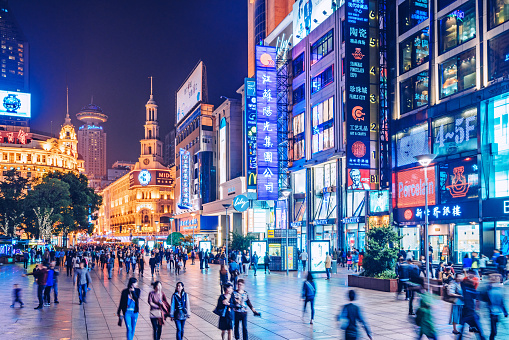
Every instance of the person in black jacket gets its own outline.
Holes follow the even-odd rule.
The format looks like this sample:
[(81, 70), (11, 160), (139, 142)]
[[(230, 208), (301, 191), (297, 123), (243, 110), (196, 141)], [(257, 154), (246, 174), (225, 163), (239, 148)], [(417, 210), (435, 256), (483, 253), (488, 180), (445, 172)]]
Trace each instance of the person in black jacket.
[(153, 278), (154, 274), (154, 273), (156, 265), (156, 259), (154, 255), (155, 254), (152, 254), (150, 259), (149, 260), (149, 264), (151, 268), (151, 274)]
[(303, 314), (303, 318), (306, 311), (306, 307), (308, 302), (310, 303), (311, 315), (310, 325), (311, 324), (313, 324), (315, 311), (314, 308), (314, 301), (316, 294), (316, 287), (314, 281), (313, 275), (309, 272), (308, 272), (306, 281), (304, 282), (302, 292), (302, 297), (304, 301)]
[(353, 303), (356, 295), (354, 290), (349, 290), (348, 295), (350, 302), (344, 306), (342, 312), (338, 315), (337, 320), (346, 319), (348, 323), (340, 328), (345, 329), (345, 339), (349, 340), (353, 340), (357, 339), (358, 333), (357, 328), (357, 321), (363, 325), (369, 339), (372, 339), (371, 333), (367, 323), (363, 318), (360, 309), (357, 305)]
[(120, 303), (116, 314), (120, 317), (122, 312), (126, 327), (127, 331), (127, 339), (132, 340), (134, 337), (135, 330), (139, 312), (139, 304), (140, 290), (138, 287), (138, 280), (132, 276), (129, 280), (127, 288), (122, 291)]

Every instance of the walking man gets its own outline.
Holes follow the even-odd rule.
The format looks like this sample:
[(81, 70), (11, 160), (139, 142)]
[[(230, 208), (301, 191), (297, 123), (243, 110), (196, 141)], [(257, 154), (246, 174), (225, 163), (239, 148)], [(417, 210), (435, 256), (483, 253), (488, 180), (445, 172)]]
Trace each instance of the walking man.
[(485, 340), (481, 326), (479, 317), (476, 311), (476, 302), (479, 298), (479, 294), (476, 290), (474, 280), (475, 274), (473, 270), (468, 270), (468, 276), (461, 284), (463, 295), (463, 301), (464, 303), (462, 311), (462, 315), (460, 323), (461, 324), (461, 328), (458, 340), (462, 340), (465, 323), (467, 323), (474, 332), (477, 333), (481, 340)]
[(342, 312), (338, 315), (337, 320), (346, 319), (348, 323), (341, 328), (345, 330), (345, 340), (356, 340), (358, 335), (357, 326), (357, 322), (360, 322), (363, 326), (366, 332), (369, 339), (372, 339), (370, 330), (367, 324), (363, 318), (361, 312), (360, 308), (352, 302), (355, 300), (356, 295), (354, 290), (349, 290), (348, 295), (350, 302), (344, 306)]
[(37, 283), (38, 287), (37, 294), (39, 305), (33, 309), (42, 309), (44, 301), (43, 296), (45, 289), (46, 284), (48, 275), (48, 271), (46, 267), (41, 263), (40, 262), (36, 268), (35, 267), (32, 273), (28, 274), (23, 274), (23, 276), (25, 276), (32, 275)]
[(240, 340), (240, 329), (239, 331), (240, 322), (242, 322), (242, 326), (243, 340), (248, 340), (247, 320), (248, 308), (252, 311), (255, 316), (259, 316), (260, 314), (254, 308), (249, 298), (248, 293), (244, 290), (245, 284), (244, 279), (239, 279), (237, 283), (239, 288), (233, 293), (233, 298), (235, 302), (234, 308), (235, 312), (234, 333), (235, 339)]
[(332, 261), (331, 257), (327, 251), (326, 254), (325, 267), (327, 276), (326, 280), (328, 280), (330, 279), (331, 271), (331, 267)]
[(91, 279), (89, 271), (85, 267), (85, 262), (83, 261), (81, 262), (80, 263), (80, 268), (76, 270), (75, 271), (75, 279), (74, 283), (75, 285), (76, 283), (79, 296), (80, 305), (87, 302), (86, 301), (87, 285), (91, 283)]
[(258, 263), (259, 258), (256, 252), (254, 252), (253, 256), (251, 258), (251, 263), (253, 267), (254, 272), (254, 276), (256, 276), (257, 275)]
[(108, 274), (108, 279), (111, 279), (112, 277), (112, 273), (114, 265), (114, 259), (110, 256), (112, 255), (108, 254), (107, 259), (107, 263), (106, 263)]
[(270, 261), (270, 257), (267, 251), (264, 257), (264, 263), (265, 273), (266, 273), (268, 269), (269, 273), (270, 275), (270, 267), (269, 269)]
[(485, 291), (482, 295), (483, 300), (487, 302), (491, 324), (490, 340), (494, 340), (497, 334), (497, 323), (501, 320), (499, 320), (502, 315), (507, 318), (508, 314), (504, 301), (504, 293), (501, 286), (500, 281), (500, 274), (493, 273), (489, 275), (490, 281)]
[(305, 271), (307, 267), (306, 266), (308, 258), (308, 255), (306, 251), (304, 249), (301, 254), (302, 270), (303, 271)]

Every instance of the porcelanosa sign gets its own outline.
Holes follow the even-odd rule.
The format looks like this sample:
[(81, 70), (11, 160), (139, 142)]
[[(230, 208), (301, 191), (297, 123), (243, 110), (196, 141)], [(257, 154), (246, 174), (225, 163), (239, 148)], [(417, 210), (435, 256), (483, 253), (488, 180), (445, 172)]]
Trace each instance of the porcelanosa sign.
[[(424, 168), (418, 168), (411, 170), (398, 172), (396, 175), (396, 179), (397, 207), (401, 208), (423, 206), (425, 205), (425, 185)], [(434, 166), (427, 169), (428, 185), (428, 205), (436, 205), (436, 194), (435, 171)]]

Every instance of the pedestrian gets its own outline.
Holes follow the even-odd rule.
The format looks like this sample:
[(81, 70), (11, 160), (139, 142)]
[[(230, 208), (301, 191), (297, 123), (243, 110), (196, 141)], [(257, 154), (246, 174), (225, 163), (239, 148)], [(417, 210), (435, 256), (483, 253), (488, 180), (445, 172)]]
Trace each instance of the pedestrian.
[(308, 258), (308, 254), (307, 254), (306, 250), (303, 250), (300, 257), (301, 257), (302, 267), (302, 271), (306, 271), (307, 267), (306, 266)]
[(267, 251), (264, 257), (264, 263), (265, 273), (267, 273), (267, 269), (270, 275), (270, 267), (269, 269), (270, 261), (270, 257), (268, 252)]
[(208, 269), (209, 267), (209, 259), (210, 255), (209, 250), (206, 250), (204, 256), (204, 261), (205, 269)]
[(45, 287), (47, 282), (48, 272), (47, 267), (46, 267), (41, 263), (39, 263), (36, 268), (34, 268), (33, 272), (28, 274), (23, 274), (23, 276), (30, 276), (28, 275), (34, 276), (34, 278), (38, 286), (37, 292), (38, 302), (39, 302), (38, 306), (33, 309), (41, 309), (43, 308), (44, 300), (44, 296)]
[(243, 256), (242, 257), (243, 271), (245, 275), (248, 275), (249, 271), (250, 261), (248, 253), (244, 250)]
[(162, 326), (166, 317), (169, 312), (170, 308), (165, 295), (162, 289), (162, 285), (160, 281), (156, 281), (152, 283), (153, 289), (149, 294), (148, 298), (148, 302), (150, 307), (150, 318), (153, 329), (153, 340), (160, 340), (162, 330)]
[(144, 256), (140, 254), (138, 257), (138, 261), (139, 275), (143, 277), (144, 273), (144, 269), (145, 263), (143, 257)]
[(28, 264), (29, 256), (28, 252), (26, 250), (24, 251), (23, 252), (23, 263), (24, 269), (27, 269), (28, 268)]
[(418, 339), (421, 339), (423, 335), (426, 335), (428, 339), (436, 340), (437, 338), (432, 317), (431, 310), (431, 304), (430, 306), (431, 297), (426, 293), (422, 295), (420, 302), (420, 307), (417, 309), (415, 322), (420, 328), (419, 332)]
[(228, 277), (228, 271), (225, 265), (221, 264), (223, 265), (220, 265), (220, 272), (219, 270), (220, 276), (220, 285), (222, 293), (224, 293), (223, 291), (223, 287), (229, 282)]
[(359, 255), (357, 250), (355, 248), (352, 254), (352, 260), (353, 264), (354, 272), (356, 272), (358, 271), (358, 267)]
[(413, 301), (415, 296), (415, 292), (422, 288), (421, 284), (421, 280), (419, 270), (419, 268), (414, 264), (411, 259), (407, 259), (408, 278), (410, 279), (406, 282), (408, 296), (409, 306), (409, 315), (415, 315), (413, 308)]
[(190, 309), (190, 302), (187, 294), (184, 289), (184, 285), (182, 282), (178, 282), (174, 293), (171, 299), (170, 312), (170, 316), (171, 320), (175, 322), (176, 328), (176, 340), (182, 340), (184, 337), (184, 328), (186, 319), (190, 317), (191, 310)]
[(257, 276), (258, 263), (259, 259), (258, 254), (257, 256), (256, 250), (253, 255), (250, 260), (251, 260), (251, 264), (253, 268), (254, 272), (254, 276)]
[(51, 261), (48, 271), (47, 281), (44, 293), (45, 306), (50, 306), (50, 294), (52, 289), (53, 289), (54, 295), (54, 303), (57, 304), (59, 303), (58, 298), (58, 279), (59, 271), (55, 269), (55, 261), (53, 261), (52, 263)]
[(464, 303), (462, 311), (462, 315), (460, 323), (462, 327), (461, 328), (458, 340), (461, 340), (463, 335), (465, 322), (470, 326), (471, 331), (478, 333), (479, 337), (483, 340), (485, 339), (480, 323), (479, 317), (476, 311), (476, 300), (479, 300), (479, 294), (476, 290), (474, 278), (475, 274), (472, 270), (468, 270), (468, 275), (461, 283), (461, 287), (463, 295), (463, 301)]
[(73, 263), (73, 259), (70, 253), (68, 253), (65, 260), (66, 266), (67, 277), (72, 276)]
[(470, 258), (468, 253), (466, 253), (464, 257), (462, 262), (463, 266), (463, 270), (465, 273), (469, 270), (471, 269), (472, 265), (472, 259)]
[[(127, 340), (133, 340), (134, 338), (135, 330), (139, 313), (139, 304), (140, 290), (138, 287), (138, 281), (135, 277), (131, 277), (128, 282), (127, 288), (122, 291), (119, 306), (117, 310), (117, 316), (124, 319), (126, 327), (127, 336)], [(121, 320), (118, 324), (121, 325)]]
[(463, 281), (464, 277), (463, 273), (457, 273), (454, 281), (452, 281), (448, 284), (446, 289), (447, 297), (446, 301), (450, 302), (452, 303), (450, 321), (449, 323), (453, 325), (453, 329), (452, 333), (456, 335), (461, 333), (457, 329), (457, 325), (460, 324), (462, 315), (463, 303), (463, 296), (461, 286), (461, 282)]
[(124, 263), (125, 263), (126, 274), (128, 275), (130, 271), (131, 262), (131, 258), (130, 253), (127, 253), (125, 259)]
[(316, 294), (316, 287), (314, 281), (313, 275), (309, 272), (308, 272), (306, 281), (304, 282), (302, 292), (302, 297), (304, 301), (303, 312), (303, 318), (304, 316), (306, 311), (306, 307), (309, 301), (310, 305), (311, 313), (311, 317), (310, 324), (313, 324), (315, 311), (314, 306), (314, 301)]
[(137, 262), (137, 258), (135, 254), (133, 252), (133, 254), (130, 259), (131, 261), (132, 271), (133, 275), (135, 275), (135, 271)]
[(358, 335), (357, 326), (357, 322), (360, 322), (363, 326), (366, 332), (369, 339), (372, 339), (370, 330), (367, 323), (365, 321), (362, 316), (361, 309), (355, 304), (353, 302), (355, 299), (356, 295), (354, 290), (349, 290), (348, 295), (350, 302), (343, 307), (342, 312), (338, 315), (337, 320), (339, 321), (343, 319), (346, 319), (348, 323), (341, 327), (345, 332), (345, 340), (356, 340)]
[(331, 275), (331, 267), (332, 261), (331, 257), (327, 251), (326, 254), (325, 267), (327, 276), (326, 280), (329, 280)]
[(120, 274), (121, 273), (123, 269), (123, 265), (124, 261), (122, 252), (120, 252), (118, 256), (118, 274)]
[(240, 275), (240, 271), (239, 266), (236, 261), (233, 260), (235, 259), (230, 258), (230, 262), (229, 267), (230, 278), (233, 283), (234, 289), (234, 291), (237, 287), (238, 276)]
[(87, 285), (91, 284), (91, 279), (89, 271), (85, 267), (85, 261), (83, 260), (80, 264), (80, 268), (76, 270), (75, 271), (74, 278), (74, 282), (77, 286), (78, 293), (79, 299), (79, 304), (86, 303)]
[(156, 260), (154, 254), (151, 254), (151, 256), (149, 260), (149, 265), (151, 269), (151, 274), (153, 278), (154, 274), (154, 273), (156, 265)]
[(248, 340), (247, 320), (248, 306), (256, 317), (260, 315), (254, 308), (249, 298), (248, 293), (244, 290), (245, 284), (244, 279), (238, 279), (238, 289), (234, 291), (233, 295), (234, 301), (234, 335), (236, 340), (240, 340), (240, 332), (239, 330), (240, 322), (242, 322), (242, 326), (243, 340)]
[(183, 255), (182, 261), (183, 265), (183, 270), (186, 271), (186, 263), (188, 259), (188, 257), (187, 250)]
[(406, 288), (406, 283), (408, 280), (408, 270), (407, 266), (404, 262), (404, 259), (401, 255), (398, 260), (398, 262), (395, 267), (396, 277), (398, 280), (398, 287), (396, 295), (396, 300), (398, 299), (403, 289), (405, 289), (406, 295), (406, 300), (408, 297), (408, 291)]
[(221, 331), (222, 340), (225, 340), (225, 335), (227, 335), (227, 340), (232, 340), (232, 332), (234, 320), (234, 303), (232, 293), (233, 295), (233, 285), (230, 283), (228, 283), (223, 286), (224, 293), (220, 295), (215, 309), (214, 313), (219, 316), (219, 322), (218, 327)]
[(106, 264), (108, 275), (108, 279), (111, 279), (112, 277), (112, 273), (114, 265), (114, 260), (109, 253), (107, 256)]
[(490, 340), (494, 340), (497, 334), (497, 323), (499, 322), (502, 315), (507, 318), (508, 316), (508, 311), (505, 305), (504, 298), (504, 293), (500, 283), (500, 274), (493, 273), (488, 276), (490, 281), (486, 289), (482, 294), (482, 300), (487, 302), (491, 324)]
[(10, 307), (13, 308), (14, 308), (16, 303), (19, 303), (21, 308), (25, 307), (21, 299), (21, 293), (22, 289), (21, 288), (20, 289), (18, 284), (14, 284), (13, 289), (13, 294), (12, 292), (13, 297), (13, 301)]
[(501, 276), (501, 280), (505, 280), (506, 278), (506, 266), (508, 261), (507, 260), (506, 256), (501, 254), (496, 258), (494, 262), (497, 266), (497, 270), (498, 272)]
[(347, 265), (347, 270), (350, 270), (352, 267), (352, 256), (351, 251), (348, 251), (346, 255)]
[(192, 261), (191, 265), (194, 265), (195, 263), (196, 254), (194, 248), (191, 252), (191, 259)]

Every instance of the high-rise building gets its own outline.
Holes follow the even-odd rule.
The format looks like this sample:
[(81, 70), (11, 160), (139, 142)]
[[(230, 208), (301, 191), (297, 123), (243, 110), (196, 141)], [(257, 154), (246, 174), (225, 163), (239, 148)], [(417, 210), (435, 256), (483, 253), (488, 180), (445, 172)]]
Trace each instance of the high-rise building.
[(101, 185), (101, 180), (107, 175), (106, 154), (106, 134), (100, 124), (107, 122), (108, 116), (103, 113), (101, 108), (91, 103), (81, 109), (76, 115), (78, 119), (85, 123), (78, 129), (78, 152), (83, 158), (85, 162), (85, 173), (89, 180), (90, 187), (98, 189)]
[(29, 55), (28, 43), (16, 20), (8, 5), (6, 0), (0, 0), (0, 43), (1, 55), (0, 59), (1, 63), (0, 90), (28, 92), (29, 72), (28, 73)]
[(172, 167), (175, 166), (175, 139), (176, 133), (175, 129), (173, 129), (165, 136), (164, 149), (164, 162), (168, 167)]

